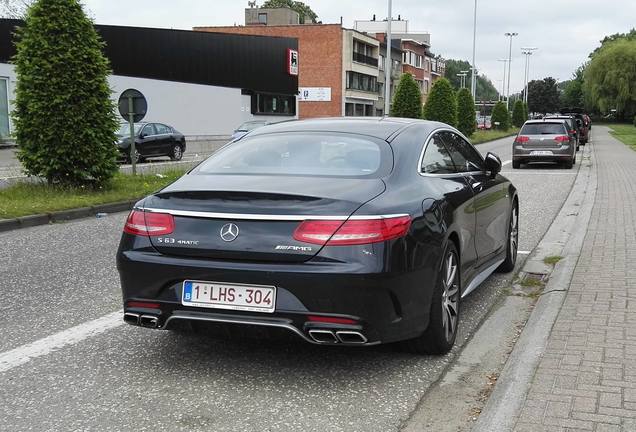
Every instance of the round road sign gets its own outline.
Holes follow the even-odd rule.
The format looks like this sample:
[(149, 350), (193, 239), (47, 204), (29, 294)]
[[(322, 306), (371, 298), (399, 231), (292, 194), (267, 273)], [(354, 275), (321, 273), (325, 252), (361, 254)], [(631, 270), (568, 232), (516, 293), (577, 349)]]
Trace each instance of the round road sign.
[(142, 93), (135, 89), (127, 89), (120, 96), (118, 104), (119, 112), (125, 121), (130, 121), (130, 114), (133, 113), (133, 122), (140, 122), (145, 116), (147, 112), (147, 103), (146, 99)]

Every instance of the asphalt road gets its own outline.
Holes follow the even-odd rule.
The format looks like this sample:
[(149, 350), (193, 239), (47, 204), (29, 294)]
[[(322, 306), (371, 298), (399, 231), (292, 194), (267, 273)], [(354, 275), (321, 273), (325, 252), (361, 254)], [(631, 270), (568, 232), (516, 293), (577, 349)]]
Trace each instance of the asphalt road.
[[(317, 347), (298, 342), (238, 341), (219, 341), (200, 336), (148, 330), (121, 324), (110, 315), (122, 308), (114, 257), (126, 214), (115, 214), (105, 217), (0, 233), (0, 287), (3, 297), (0, 307), (0, 429), (14, 431), (74, 430), (201, 431), (398, 431), (429, 387), (453, 359), (457, 350), (444, 357), (417, 356), (400, 352), (391, 347), (357, 348)], [(566, 170), (549, 166), (512, 170), (509, 162), (502, 172), (517, 185), (521, 201), (520, 250), (529, 251), (538, 243), (570, 191), (577, 169)], [(458, 343), (463, 344), (502, 293), (513, 275), (494, 275), (464, 301)], [(477, 147), (483, 152), (496, 151), (504, 162), (510, 160), (512, 137)], [(100, 334), (89, 329), (91, 321), (103, 317), (108, 324)]]

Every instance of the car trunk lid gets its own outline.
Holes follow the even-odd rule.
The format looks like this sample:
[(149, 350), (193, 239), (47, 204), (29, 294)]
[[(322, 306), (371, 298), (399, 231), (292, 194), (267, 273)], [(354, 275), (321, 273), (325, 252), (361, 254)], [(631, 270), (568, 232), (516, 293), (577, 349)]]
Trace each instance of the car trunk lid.
[(381, 179), (232, 175), (187, 175), (169, 187), (145, 200), (144, 208), (148, 212), (171, 213), (174, 218), (174, 231), (169, 235), (150, 237), (154, 247), (162, 254), (228, 260), (301, 262), (310, 259), (320, 251), (321, 246), (298, 241), (292, 236), (303, 220), (345, 220), (363, 204), (381, 194), (386, 187)]

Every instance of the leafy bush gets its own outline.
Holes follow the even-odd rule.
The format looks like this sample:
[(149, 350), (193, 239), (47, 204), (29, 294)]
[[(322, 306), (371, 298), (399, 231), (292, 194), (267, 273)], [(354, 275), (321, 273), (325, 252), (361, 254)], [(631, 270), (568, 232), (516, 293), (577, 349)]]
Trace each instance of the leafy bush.
[(457, 126), (457, 102), (454, 89), (446, 78), (441, 78), (433, 83), (430, 93), (424, 108), (424, 119), (441, 122), (453, 126)]
[(467, 88), (462, 88), (457, 93), (457, 128), (465, 135), (469, 137), (476, 131), (476, 120), (474, 100), (470, 92)]
[(527, 116), (525, 115), (524, 104), (521, 100), (517, 100), (514, 105), (512, 117), (512, 124), (518, 128), (522, 127), (526, 120), (527, 120)]
[(506, 130), (510, 129), (510, 116), (505, 104), (500, 100), (494, 107), (492, 113), (491, 120), (493, 128), (501, 130)]
[(633, 123), (636, 128), (636, 117), (635, 115), (633, 122)]
[(113, 177), (117, 169), (116, 161), (115, 132), (118, 126), (107, 77), (110, 72), (108, 61), (102, 53), (103, 44), (95, 31), (92, 21), (85, 15), (78, 0), (38, 0), (28, 10), (24, 26), (18, 30), (17, 54), (14, 59), (18, 81), (16, 91), (14, 118), (18, 147), (18, 156), (27, 174), (46, 178), (49, 184), (56, 183), (72, 185), (101, 184)]
[(414, 118), (421, 118), (421, 110), (422, 106), (421, 101), (421, 92), (417, 83), (411, 74), (405, 72), (401, 77), (396, 90), (392, 106), (391, 114), (393, 117)]

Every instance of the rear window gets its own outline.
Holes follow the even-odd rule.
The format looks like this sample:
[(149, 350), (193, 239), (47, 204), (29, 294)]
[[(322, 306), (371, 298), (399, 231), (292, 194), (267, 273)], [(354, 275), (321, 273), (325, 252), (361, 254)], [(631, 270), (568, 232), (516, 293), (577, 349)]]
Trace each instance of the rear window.
[(567, 129), (563, 123), (532, 123), (530, 124), (526, 124), (521, 128), (520, 134), (525, 135), (544, 135), (546, 134), (555, 135), (567, 133)]
[(304, 133), (278, 133), (274, 134), (259, 135), (231, 143), (205, 161), (192, 173), (205, 174), (271, 175), (326, 176), (343, 177), (379, 177), (387, 174), (392, 165), (392, 153), (387, 143), (373, 138), (346, 134)]

